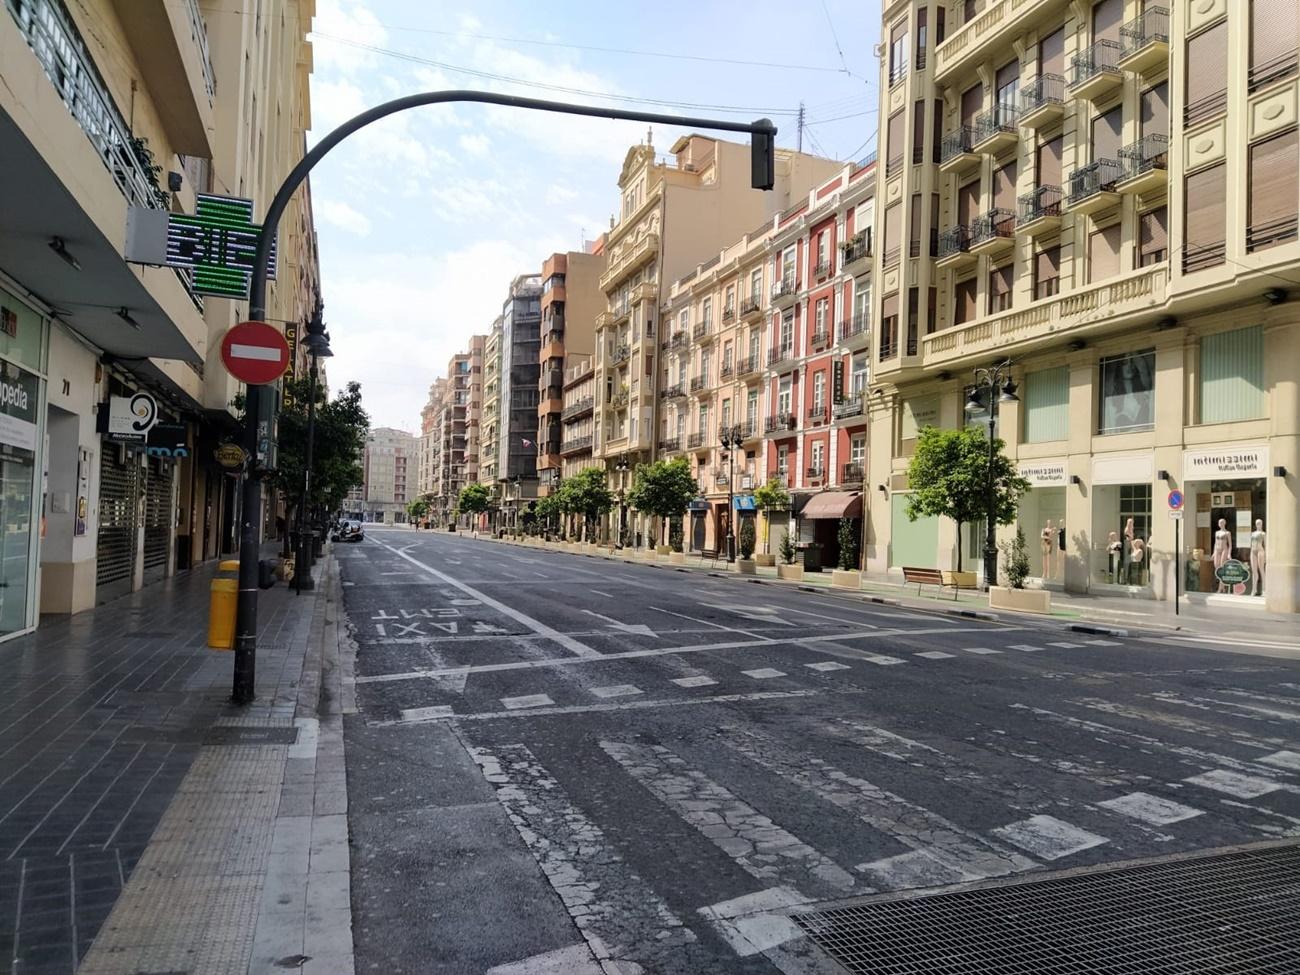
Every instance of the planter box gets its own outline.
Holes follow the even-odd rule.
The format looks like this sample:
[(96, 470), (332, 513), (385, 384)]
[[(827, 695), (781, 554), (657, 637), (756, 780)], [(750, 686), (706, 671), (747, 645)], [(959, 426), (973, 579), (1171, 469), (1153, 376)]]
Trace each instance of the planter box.
[(686, 565), (686, 556), (684, 552), (672, 552), (669, 558), (669, 562), (674, 565)]
[(737, 559), (735, 563), (737, 573), (745, 575), (757, 575), (756, 571), (757, 563), (751, 559)]
[(1003, 609), (1021, 612), (1048, 614), (1051, 610), (1051, 591), (1044, 589), (1014, 589), (1002, 587), (992, 587), (989, 592), (989, 608)]
[(671, 547), (667, 545), (656, 545), (654, 550), (657, 555), (666, 556), (672, 552)]
[(776, 555), (769, 553), (755, 553), (754, 560), (758, 566), (765, 567), (773, 567), (776, 563)]
[(795, 562), (795, 564), (782, 564), (777, 566), (779, 580), (799, 582), (803, 580), (803, 566)]
[(853, 589), (857, 590), (861, 589), (861, 572), (857, 570), (844, 570), (836, 569), (832, 571), (832, 578), (831, 583), (833, 587)]

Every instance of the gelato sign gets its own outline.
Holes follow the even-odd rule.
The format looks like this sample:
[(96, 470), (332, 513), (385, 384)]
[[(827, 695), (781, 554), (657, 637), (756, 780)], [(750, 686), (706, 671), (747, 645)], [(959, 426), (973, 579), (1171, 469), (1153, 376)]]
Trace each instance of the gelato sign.
[(1269, 456), (1267, 445), (1255, 445), (1191, 450), (1183, 451), (1183, 481), (1264, 477), (1267, 473)]
[(1062, 460), (1045, 460), (1021, 463), (1019, 467), (1019, 472), (1034, 488), (1045, 487), (1058, 487), (1066, 485), (1068, 481), (1066, 462)]

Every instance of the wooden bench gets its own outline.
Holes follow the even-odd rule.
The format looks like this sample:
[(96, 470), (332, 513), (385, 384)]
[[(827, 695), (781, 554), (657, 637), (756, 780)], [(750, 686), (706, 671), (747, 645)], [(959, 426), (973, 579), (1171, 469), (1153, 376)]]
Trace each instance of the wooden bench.
[(917, 584), (919, 596), (923, 585), (933, 585), (942, 588), (952, 588), (956, 599), (961, 589), (978, 589), (977, 575), (973, 572), (957, 571), (914, 567), (903, 567), (905, 584)]

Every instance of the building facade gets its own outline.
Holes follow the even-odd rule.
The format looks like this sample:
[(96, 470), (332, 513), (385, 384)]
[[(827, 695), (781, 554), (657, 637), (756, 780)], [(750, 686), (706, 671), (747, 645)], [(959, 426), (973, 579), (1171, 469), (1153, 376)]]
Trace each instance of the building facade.
[(350, 498), (348, 516), (367, 523), (388, 524), (407, 524), (407, 505), (414, 497), (418, 449), (418, 438), (407, 432), (393, 428), (379, 427), (369, 431), (363, 457), (363, 483), (359, 498)]
[[(992, 422), (1033, 489), (1019, 509), (1035, 575), (1047, 587), (1169, 600), (1180, 590), (1191, 600), (1293, 612), (1300, 608), (1300, 389), (1300, 315), (1289, 291), (1300, 250), (1296, 232), (1300, 193), (1296, 122), (1297, 6), (1289, 0), (1172, 0), (1167, 6), (1118, 0), (944, 4), (911, 0), (886, 4), (883, 36), (890, 38), (881, 71), (882, 158), (875, 193), (883, 205), (881, 244), (873, 258), (877, 289), (869, 454), (872, 472), (866, 544), (869, 569), (892, 574), (906, 565), (950, 567), (961, 548), (967, 564), (978, 563), (982, 526), (958, 538), (950, 522), (906, 519), (906, 465), (921, 428)], [(1007, 360), (1019, 402), (966, 404), (974, 367)], [(1177, 489), (1186, 497), (1186, 515), (1169, 518), (1168, 494)]]
[(525, 506), (537, 497), (537, 428), (540, 393), (541, 308), (542, 280), (538, 274), (518, 275), (512, 280), (501, 318), (499, 393), (496, 466), (497, 492), (500, 499), (498, 525), (514, 528)]
[(478, 480), (495, 493), (497, 488), (502, 420), (501, 393), (501, 370), (502, 320), (498, 317), (487, 334), (484, 345), (483, 396), (482, 418), (480, 428)]

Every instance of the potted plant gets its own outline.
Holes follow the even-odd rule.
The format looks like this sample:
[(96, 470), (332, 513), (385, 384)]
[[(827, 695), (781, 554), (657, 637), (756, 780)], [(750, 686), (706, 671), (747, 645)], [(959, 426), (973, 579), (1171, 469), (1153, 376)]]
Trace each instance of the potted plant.
[(752, 575), (756, 574), (757, 563), (752, 558), (754, 551), (756, 540), (754, 521), (753, 517), (746, 517), (741, 520), (739, 535), (739, 558), (736, 563), (738, 573)]
[(775, 564), (775, 557), (770, 551), (770, 538), (772, 514), (777, 511), (787, 511), (790, 506), (790, 495), (779, 478), (773, 477), (753, 491), (753, 497), (756, 509), (764, 513), (764, 531), (765, 551), (755, 555), (757, 564), (761, 566), (771, 566)]
[(681, 519), (675, 519), (671, 527), (669, 536), (671, 552), (670, 557), (670, 562), (675, 565), (684, 565), (686, 561), (684, 550), (684, 533)]
[(787, 531), (783, 536), (779, 546), (779, 553), (782, 564), (777, 566), (778, 576), (781, 580), (790, 581), (803, 581), (803, 568), (801, 564), (796, 564), (798, 552), (791, 532)]
[(1010, 543), (1004, 542), (1000, 547), (1004, 560), (1002, 573), (1007, 586), (989, 586), (989, 607), (1025, 612), (1048, 614), (1051, 608), (1051, 592), (1045, 589), (1027, 589), (1023, 586), (1030, 572), (1030, 566), (1023, 529), (1017, 524), (1015, 540)]
[(838, 567), (832, 573), (832, 586), (841, 588), (860, 589), (862, 581), (858, 565), (857, 533), (853, 519), (841, 518), (839, 522), (838, 535), (839, 554)]

